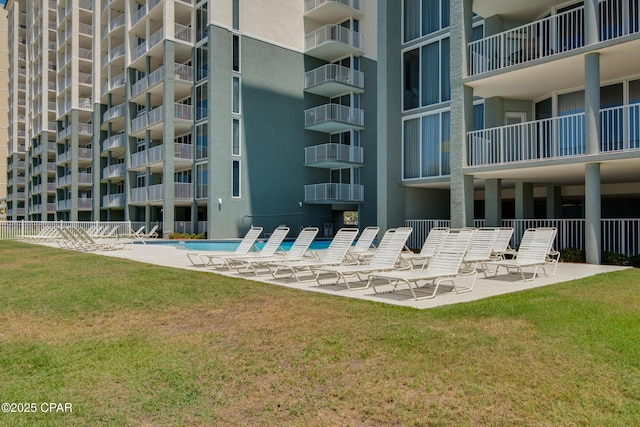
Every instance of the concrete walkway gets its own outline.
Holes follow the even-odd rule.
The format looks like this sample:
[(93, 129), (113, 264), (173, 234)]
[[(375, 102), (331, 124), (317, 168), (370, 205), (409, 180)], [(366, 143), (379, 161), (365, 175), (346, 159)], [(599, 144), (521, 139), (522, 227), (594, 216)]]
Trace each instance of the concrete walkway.
[[(309, 291), (320, 292), (342, 297), (357, 298), (422, 309), (482, 299), (497, 295), (520, 291), (586, 277), (600, 273), (620, 270), (627, 267), (580, 264), (559, 263), (555, 277), (540, 276), (532, 281), (523, 281), (520, 274), (502, 274), (496, 277), (486, 278), (480, 273), (473, 291), (459, 294), (449, 291), (450, 287), (443, 285), (434, 299), (415, 301), (405, 287), (395, 292), (376, 295), (372, 289), (357, 290), (351, 291), (342, 286), (318, 286), (316, 282), (299, 283), (293, 279), (274, 280), (271, 276), (240, 275), (240, 274), (192, 266), (186, 255), (187, 251), (170, 245), (156, 244), (136, 244), (125, 250), (95, 252), (102, 255), (169, 267), (219, 274)], [(471, 279), (467, 277), (456, 278), (456, 284), (461, 287), (467, 286)], [(386, 286), (381, 289), (391, 289), (391, 286)]]

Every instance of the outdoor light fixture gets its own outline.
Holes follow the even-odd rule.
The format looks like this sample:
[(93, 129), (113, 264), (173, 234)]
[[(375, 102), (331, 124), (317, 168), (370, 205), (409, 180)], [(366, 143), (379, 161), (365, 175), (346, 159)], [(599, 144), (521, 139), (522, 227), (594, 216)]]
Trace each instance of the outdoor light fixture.
[(300, 208), (302, 208), (303, 204), (303, 202), (301, 201), (298, 202)]

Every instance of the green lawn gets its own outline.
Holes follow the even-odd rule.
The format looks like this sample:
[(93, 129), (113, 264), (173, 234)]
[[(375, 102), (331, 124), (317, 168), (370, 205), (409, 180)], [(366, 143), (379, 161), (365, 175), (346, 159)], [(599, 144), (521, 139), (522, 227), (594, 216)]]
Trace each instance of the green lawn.
[[(0, 240), (0, 402), (37, 403), (36, 413), (0, 413), (0, 425), (49, 426), (88, 425), (317, 425), (494, 425), (587, 425), (610, 426), (637, 425), (640, 415), (640, 269), (631, 269), (515, 294), (431, 310), (418, 310), (320, 294), (198, 272), (169, 269), (110, 258)], [(42, 402), (71, 403), (72, 413), (42, 413)]]

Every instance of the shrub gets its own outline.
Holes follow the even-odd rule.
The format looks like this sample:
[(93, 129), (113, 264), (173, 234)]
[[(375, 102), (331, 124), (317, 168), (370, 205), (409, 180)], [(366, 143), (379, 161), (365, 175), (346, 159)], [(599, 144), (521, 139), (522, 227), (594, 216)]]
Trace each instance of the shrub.
[(640, 254), (637, 254), (630, 257), (629, 258), (629, 264), (636, 268), (640, 268)]
[(562, 262), (573, 263), (586, 263), (586, 256), (584, 251), (577, 248), (569, 247), (571, 248), (566, 248), (561, 251), (561, 255), (560, 259)]
[(205, 237), (204, 233), (198, 234), (194, 234), (176, 233), (172, 233), (169, 235), (169, 239), (189, 240), (194, 239), (204, 239)]
[(610, 251), (603, 251), (601, 258), (602, 264), (611, 265), (621, 265), (621, 266), (630, 264), (629, 258), (623, 254)]

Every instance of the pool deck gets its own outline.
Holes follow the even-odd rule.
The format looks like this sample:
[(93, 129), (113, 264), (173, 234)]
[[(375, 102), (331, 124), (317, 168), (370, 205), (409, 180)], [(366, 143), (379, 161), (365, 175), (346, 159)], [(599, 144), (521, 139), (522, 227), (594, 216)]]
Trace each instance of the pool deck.
[[(361, 299), (423, 309), (482, 299), (490, 297), (559, 283), (607, 272), (622, 270), (629, 267), (582, 264), (559, 263), (555, 276), (545, 278), (542, 274), (532, 281), (523, 281), (520, 274), (502, 274), (495, 277), (486, 278), (480, 272), (472, 292), (460, 293), (450, 292), (449, 285), (442, 285), (435, 298), (416, 301), (405, 287), (395, 292), (376, 295), (371, 288), (351, 291), (344, 286), (333, 285), (321, 286), (314, 282), (299, 283), (294, 279), (275, 280), (270, 276), (259, 276), (193, 266), (186, 255), (188, 251), (168, 245), (151, 244), (147, 245), (135, 244), (129, 248), (121, 250), (94, 252), (101, 255), (125, 259), (168, 267), (218, 274), (303, 290), (324, 293), (336, 296)], [(468, 286), (471, 282), (471, 277), (458, 277), (455, 283), (460, 287)], [(389, 285), (381, 289), (392, 289)]]

